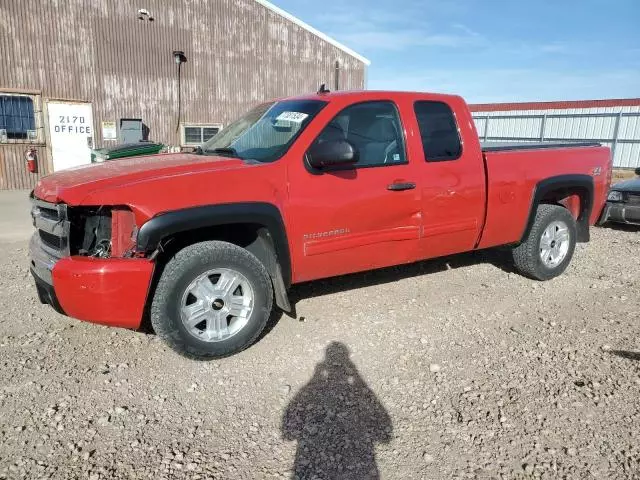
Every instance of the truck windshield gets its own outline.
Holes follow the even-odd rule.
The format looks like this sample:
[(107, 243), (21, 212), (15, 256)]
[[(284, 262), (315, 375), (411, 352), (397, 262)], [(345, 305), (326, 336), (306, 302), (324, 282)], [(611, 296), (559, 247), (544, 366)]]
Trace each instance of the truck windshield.
[(262, 104), (253, 109), (210, 139), (201, 146), (202, 153), (235, 157), (247, 160), (256, 160), (262, 162), (271, 162), (280, 158), (327, 102), (316, 100), (287, 100)]

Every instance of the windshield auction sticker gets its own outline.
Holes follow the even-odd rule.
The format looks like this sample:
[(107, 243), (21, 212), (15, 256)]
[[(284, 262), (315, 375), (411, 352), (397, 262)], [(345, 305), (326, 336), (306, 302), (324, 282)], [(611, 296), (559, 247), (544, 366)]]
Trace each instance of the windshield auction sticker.
[(309, 116), (306, 113), (289, 111), (285, 111), (276, 117), (276, 121), (280, 122), (281, 121), (286, 121), (296, 123), (301, 123)]

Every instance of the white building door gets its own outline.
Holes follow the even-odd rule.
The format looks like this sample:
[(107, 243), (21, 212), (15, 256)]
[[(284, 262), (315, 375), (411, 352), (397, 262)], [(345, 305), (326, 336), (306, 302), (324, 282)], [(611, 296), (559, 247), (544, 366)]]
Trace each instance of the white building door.
[(50, 101), (48, 104), (49, 136), (52, 154), (53, 170), (57, 171), (91, 163), (90, 153), (93, 146), (94, 132), (92, 108), (91, 103), (79, 103)]

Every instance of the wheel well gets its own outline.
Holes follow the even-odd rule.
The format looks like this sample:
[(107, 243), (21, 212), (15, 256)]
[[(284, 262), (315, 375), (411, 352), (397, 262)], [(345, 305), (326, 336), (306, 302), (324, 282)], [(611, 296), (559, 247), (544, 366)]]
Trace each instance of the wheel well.
[(545, 204), (553, 204), (565, 207), (572, 215), (577, 222), (585, 213), (582, 208), (587, 202), (588, 192), (584, 189), (574, 188), (564, 188), (548, 192), (541, 199), (540, 203)]
[(270, 275), (273, 284), (276, 303), (283, 311), (290, 312), (291, 308), (287, 295), (287, 284), (282, 271), (281, 262), (278, 256), (269, 230), (263, 225), (255, 223), (235, 223), (233, 224), (209, 226), (175, 233), (163, 238), (154, 254), (155, 268), (147, 299), (143, 322), (148, 328), (149, 322), (148, 310), (158, 282), (168, 261), (179, 251), (188, 246), (200, 242), (212, 240), (229, 242), (246, 249), (257, 257), (265, 266)]
[(591, 210), (591, 199), (589, 189), (577, 186), (571, 186), (548, 191), (543, 195), (539, 203), (542, 204), (552, 204), (562, 206), (568, 210), (576, 221), (578, 242), (585, 242), (589, 241), (589, 218)]
[(527, 225), (521, 241), (526, 240), (533, 225), (538, 205), (543, 204), (553, 204), (562, 206), (568, 210), (576, 220), (578, 242), (588, 242), (590, 238), (589, 221), (593, 205), (593, 178), (587, 175), (576, 175), (552, 177), (544, 180), (536, 186), (533, 197)]
[(241, 247), (246, 248), (257, 239), (259, 228), (264, 228), (262, 225), (247, 223), (245, 224), (218, 225), (179, 232), (163, 238), (158, 250), (156, 258), (159, 262), (166, 262), (171, 258), (179, 251), (188, 246), (199, 242), (211, 240), (223, 241), (234, 244)]

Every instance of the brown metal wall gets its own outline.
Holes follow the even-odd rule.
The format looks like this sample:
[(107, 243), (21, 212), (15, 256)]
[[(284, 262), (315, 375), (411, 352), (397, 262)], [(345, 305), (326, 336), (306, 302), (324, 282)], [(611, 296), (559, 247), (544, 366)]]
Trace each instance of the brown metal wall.
[[(182, 69), (182, 122), (226, 124), (256, 103), (270, 98), (315, 91), (321, 82), (333, 86), (335, 60), (341, 64), (340, 89), (364, 88), (365, 64), (253, 0), (146, 0), (144, 4), (128, 0), (97, 1), (89, 0), (0, 0), (0, 46), (4, 67), (0, 69), (0, 91), (4, 88), (42, 90), (42, 99), (53, 98), (87, 100), (92, 102), (97, 146), (102, 146), (100, 121), (117, 121), (121, 118), (141, 118), (150, 130), (150, 139), (173, 145), (178, 145), (177, 120), (177, 67), (171, 54), (175, 50), (184, 50), (187, 60)], [(23, 176), (18, 170), (24, 170), (23, 145), (0, 145), (0, 188), (31, 188), (35, 183), (36, 175)], [(154, 22), (137, 20), (137, 12), (142, 6), (152, 14)], [(41, 158), (41, 171), (48, 172), (49, 158)], [(38, 149), (42, 157), (49, 154), (42, 148)]]
[[(24, 145), (26, 144), (15, 143), (17, 144), (0, 144), (0, 190), (11, 189), (28, 189), (32, 188), (41, 176), (49, 172), (47, 163), (48, 155), (43, 144)], [(27, 170), (25, 156), (25, 149), (29, 146), (34, 146), (39, 153), (38, 162), (38, 173), (29, 173)]]

